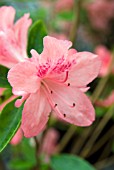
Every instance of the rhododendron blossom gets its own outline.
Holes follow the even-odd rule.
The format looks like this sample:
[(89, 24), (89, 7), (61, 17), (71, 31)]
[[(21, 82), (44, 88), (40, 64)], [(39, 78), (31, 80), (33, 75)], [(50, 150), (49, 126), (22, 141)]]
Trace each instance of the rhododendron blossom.
[(49, 162), (50, 157), (55, 153), (57, 152), (57, 148), (56, 148), (59, 137), (59, 134), (57, 130), (53, 128), (49, 128), (51, 129), (48, 129), (47, 133), (45, 134), (47, 135), (45, 135), (43, 140), (39, 151), (40, 153), (45, 155), (45, 161), (48, 162)]
[(5, 66), (9, 68), (11, 68), (15, 64), (21, 61), (24, 61), (27, 57), (26, 49), (27, 45), (27, 37), (28, 29), (32, 22), (30, 18), (29, 20), (29, 14), (26, 14), (18, 20), (17, 20), (15, 24), (13, 23), (14, 21), (15, 14), (15, 10), (13, 7), (9, 6), (4, 6), (0, 8), (0, 64)]
[(101, 62), (98, 56), (88, 52), (78, 52), (74, 49), (69, 49), (72, 45), (71, 41), (63, 40), (58, 40), (52, 37), (47, 36), (43, 39), (44, 47), (43, 52), (39, 55), (35, 50), (31, 50), (32, 58), (28, 59), (27, 61), (21, 62), (17, 64), (11, 68), (8, 74), (8, 80), (13, 88), (13, 92), (23, 96), (16, 104), (18, 107), (26, 99), (23, 110), (22, 117), (22, 122), (21, 127), (26, 137), (29, 137), (37, 135), (43, 130), (49, 118), (50, 112), (52, 111), (60, 118), (72, 124), (80, 126), (89, 126), (93, 122), (95, 118), (95, 114), (94, 109), (88, 97), (83, 93), (88, 90), (87, 84), (91, 82), (98, 75), (100, 68)]
[(96, 47), (95, 50), (95, 52), (98, 56), (99, 54), (100, 59), (101, 57), (102, 64), (99, 74), (99, 76), (104, 77), (102, 76), (106, 76), (109, 72), (109, 69), (111, 65), (112, 60), (112, 56), (110, 51), (104, 46), (102, 45), (100, 45)]

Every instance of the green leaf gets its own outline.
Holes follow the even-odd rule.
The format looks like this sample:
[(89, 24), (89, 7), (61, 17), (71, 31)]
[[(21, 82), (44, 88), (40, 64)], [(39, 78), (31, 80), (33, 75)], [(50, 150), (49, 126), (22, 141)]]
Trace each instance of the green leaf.
[(0, 115), (0, 152), (4, 149), (9, 142), (16, 132), (20, 125), (23, 106), (23, 104), (20, 108), (16, 108), (14, 105), (15, 101), (14, 99), (13, 101), (7, 104), (3, 110)]
[(72, 155), (62, 154), (64, 155), (57, 155), (52, 157), (51, 160), (51, 166), (53, 170), (95, 170), (95, 168), (86, 161), (79, 157)]
[(7, 76), (8, 70), (9, 72), (8, 68), (4, 67), (5, 66), (0, 65), (0, 87), (6, 88), (10, 88), (11, 87), (8, 81)]
[(33, 167), (33, 163), (32, 165), (31, 162), (23, 160), (18, 160), (20, 159), (15, 160), (15, 159), (11, 161), (9, 166), (10, 166), (11, 169), (20, 170), (27, 170)]
[(31, 49), (35, 49), (39, 54), (42, 52), (43, 48), (43, 37), (47, 35), (47, 32), (45, 27), (42, 21), (40, 20), (36, 21), (31, 27), (29, 32), (28, 41), (28, 45), (27, 49), (29, 57), (30, 55), (30, 51)]

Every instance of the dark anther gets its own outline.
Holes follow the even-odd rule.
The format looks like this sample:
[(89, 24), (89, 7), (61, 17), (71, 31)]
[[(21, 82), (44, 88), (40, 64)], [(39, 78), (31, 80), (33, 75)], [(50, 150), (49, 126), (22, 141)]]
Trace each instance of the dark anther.
[(68, 83), (68, 86), (70, 86), (70, 83)]
[(51, 95), (53, 92), (54, 91), (51, 91)]
[(54, 107), (58, 106), (57, 105), (56, 103)]
[(64, 117), (66, 117), (66, 114), (63, 114)]
[(73, 107), (75, 107), (75, 103), (73, 103)]

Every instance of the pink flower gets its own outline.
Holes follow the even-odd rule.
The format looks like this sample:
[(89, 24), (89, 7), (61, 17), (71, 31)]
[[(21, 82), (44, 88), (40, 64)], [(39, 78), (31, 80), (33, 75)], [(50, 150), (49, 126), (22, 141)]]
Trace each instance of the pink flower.
[(34, 136), (39, 134), (45, 126), (49, 118), (50, 113), (52, 110), (60, 118), (72, 124), (79, 126), (89, 126), (93, 122), (95, 118), (95, 114), (94, 109), (89, 99), (83, 92), (87, 91), (88, 88), (87, 85), (89, 83), (94, 79), (95, 79), (99, 72), (101, 63), (100, 59), (95, 55), (91, 53), (87, 52), (78, 52), (74, 49), (69, 49), (72, 45), (71, 41), (64, 40), (60, 40), (47, 36), (43, 40), (44, 44), (44, 48), (43, 52), (39, 55), (35, 50), (31, 50), (32, 58), (28, 59), (28, 61), (22, 62), (18, 64), (11, 68), (8, 74), (8, 80), (13, 88), (13, 92), (23, 96), (22, 100), (18, 101), (18, 106), (20, 106), (22, 102), (26, 99), (24, 106), (22, 117), (22, 123), (21, 127), (24, 132), (24, 136), (29, 137)]
[(10, 142), (12, 145), (16, 145), (20, 143), (23, 137), (23, 133), (21, 128), (20, 127)]
[(113, 103), (114, 105), (114, 91), (111, 92), (111, 93), (106, 99), (97, 101), (96, 104), (97, 106), (108, 107), (112, 105)]
[(88, 5), (86, 7), (88, 12), (88, 16), (90, 19), (92, 26), (96, 28), (101, 30), (105, 30), (108, 29), (108, 25), (110, 20), (114, 18), (114, 1), (102, 0), (95, 0), (92, 2), (88, 3)]
[(49, 160), (50, 156), (54, 154), (56, 151), (56, 147), (59, 136), (59, 135), (58, 131), (52, 128), (50, 128), (47, 132), (43, 139), (42, 144), (40, 149), (40, 153), (44, 154), (45, 156), (45, 161), (48, 162), (49, 162)]
[(15, 64), (21, 61), (24, 61), (27, 57), (26, 49), (27, 43), (27, 35), (28, 29), (31, 24), (31, 19), (29, 19), (29, 14), (26, 14), (21, 18), (14, 24), (15, 10), (13, 7), (9, 6), (4, 6), (0, 8), (0, 64), (1, 64), (9, 68), (11, 68)]
[(99, 54), (100, 59), (101, 57), (102, 65), (99, 75), (100, 76), (102, 77), (107, 75), (109, 71), (110, 65), (111, 67), (112, 58), (111, 53), (105, 46), (101, 45), (100, 45), (96, 47), (95, 52), (98, 56)]

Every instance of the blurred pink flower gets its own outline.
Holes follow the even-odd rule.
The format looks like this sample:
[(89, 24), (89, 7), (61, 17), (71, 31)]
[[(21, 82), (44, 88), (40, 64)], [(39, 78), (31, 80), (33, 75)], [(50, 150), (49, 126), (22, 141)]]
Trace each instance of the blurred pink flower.
[(87, 12), (88, 10), (88, 15), (92, 24), (92, 26), (96, 28), (101, 30), (105, 30), (108, 29), (108, 26), (110, 19), (114, 18), (114, 1), (104, 0), (95, 0), (93, 1), (86, 6)]
[(23, 137), (23, 133), (21, 128), (20, 127), (10, 142), (12, 145), (16, 145), (20, 143)]
[(97, 101), (96, 104), (97, 106), (108, 107), (112, 105), (113, 103), (114, 105), (114, 91), (111, 92), (111, 93), (106, 99)]
[(39, 55), (35, 50), (31, 50), (32, 57), (28, 61), (22, 62), (18, 64), (11, 68), (8, 74), (8, 80), (13, 88), (13, 92), (18, 93), (19, 96), (25, 94), (25, 97), (18, 103), (19, 107), (23, 101), (27, 99), (24, 106), (22, 117), (22, 123), (21, 127), (24, 132), (25, 137), (29, 137), (34, 136), (39, 134), (45, 126), (48, 120), (50, 113), (52, 110), (56, 113), (58, 117), (72, 124), (80, 126), (88, 126), (94, 121), (95, 117), (94, 109), (89, 99), (83, 92), (87, 91), (88, 87), (86, 85), (96, 78), (100, 70), (101, 62), (98, 56), (88, 52), (78, 52), (74, 49), (67, 50), (73, 45), (70, 41), (64, 40), (60, 40), (47, 36), (43, 40), (44, 44), (44, 48), (43, 52)]
[(27, 57), (26, 51), (27, 41), (27, 37), (28, 29), (31, 24), (31, 19), (29, 19), (29, 14), (26, 14), (22, 17), (14, 24), (15, 10), (13, 7), (9, 6), (4, 6), (0, 8), (0, 64), (5, 66), (9, 68), (11, 68), (15, 64), (21, 61), (24, 61)]
[(96, 47), (95, 52), (101, 59), (102, 63), (101, 69), (99, 75), (100, 76), (102, 77), (107, 75), (109, 71), (110, 66), (111, 66), (112, 59), (111, 52), (105, 47), (106, 46), (100, 45)]
[(5, 89), (6, 88), (0, 88), (0, 97), (2, 95)]
[(56, 154), (56, 147), (59, 136), (59, 135), (58, 131), (52, 128), (51, 128), (47, 131), (46, 135), (45, 135), (41, 145), (40, 152), (41, 153), (45, 155), (45, 161), (48, 162), (49, 162), (50, 155), (51, 157), (55, 152)]
[(55, 7), (56, 11), (62, 11), (65, 10), (63, 11), (67, 10), (71, 10), (72, 9), (74, 4), (74, 0), (57, 0), (57, 3), (56, 1)]

